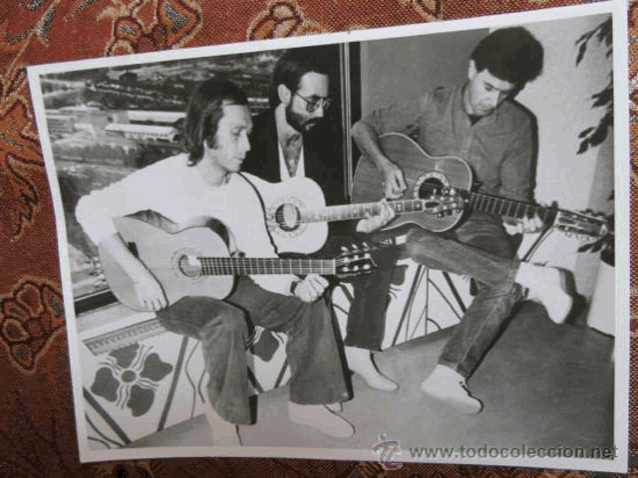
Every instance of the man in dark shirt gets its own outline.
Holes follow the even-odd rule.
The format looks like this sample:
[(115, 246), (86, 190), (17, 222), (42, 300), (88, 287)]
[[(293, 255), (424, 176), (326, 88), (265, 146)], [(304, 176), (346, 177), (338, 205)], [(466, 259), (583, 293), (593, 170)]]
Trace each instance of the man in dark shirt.
[[(437, 88), (418, 98), (372, 112), (353, 126), (353, 137), (364, 155), (375, 164), (383, 178), (386, 198), (400, 197), (407, 187), (402, 169), (385, 155), (379, 144), (378, 136), (389, 131), (404, 132), (415, 138), (423, 149), (432, 156), (457, 156), (468, 162), (481, 185), (480, 192), (523, 201), (532, 200), (534, 148), (533, 118), (523, 107), (513, 101), (514, 96), (541, 73), (543, 61), (543, 46), (524, 28), (508, 28), (494, 31), (482, 40), (471, 55), (467, 81), (459, 86)], [(562, 271), (518, 261), (505, 228), (531, 233), (543, 226), (538, 218), (528, 218), (506, 225), (502, 218), (490, 213), (472, 212), (459, 227), (446, 233), (434, 233), (417, 228), (410, 229), (406, 238), (406, 248), (411, 258), (426, 266), (473, 277), (479, 284), (480, 290), (446, 345), (433, 372), (420, 386), (423, 392), (452, 404), (464, 413), (479, 413), (483, 407), (481, 401), (471, 396), (466, 383), (496, 338), (514, 306), (525, 297), (525, 289), (529, 289), (529, 298), (536, 298), (546, 307), (549, 317), (556, 322), (563, 322), (571, 307), (572, 299), (562, 288)]]
[[(279, 182), (294, 178), (307, 177), (318, 183), (322, 190), (328, 205), (344, 204), (346, 200), (344, 190), (344, 166), (341, 150), (342, 141), (340, 135), (331, 130), (332, 123), (323, 120), (332, 102), (330, 95), (330, 65), (334, 60), (334, 56), (328, 47), (289, 49), (278, 61), (273, 71), (269, 100), (271, 108), (254, 119), (254, 125), (250, 140), (252, 148), (244, 165), (244, 170), (270, 182)], [(388, 391), (394, 390), (399, 386), (379, 372), (372, 361), (370, 350), (379, 350), (384, 330), (385, 303), (364, 301), (358, 292), (368, 278), (361, 277), (354, 280), (355, 296), (350, 308), (349, 323), (355, 315), (358, 322), (364, 322), (353, 335), (351, 326), (345, 340), (345, 350), (349, 368), (360, 375), (371, 387)], [(348, 236), (352, 231), (352, 225), (344, 223), (330, 223), (330, 241), (325, 249), (335, 249), (337, 244), (343, 242), (336, 236)], [(391, 268), (382, 269), (376, 278), (388, 286), (391, 279)], [(386, 221), (390, 212), (387, 208), (378, 218), (378, 225)]]

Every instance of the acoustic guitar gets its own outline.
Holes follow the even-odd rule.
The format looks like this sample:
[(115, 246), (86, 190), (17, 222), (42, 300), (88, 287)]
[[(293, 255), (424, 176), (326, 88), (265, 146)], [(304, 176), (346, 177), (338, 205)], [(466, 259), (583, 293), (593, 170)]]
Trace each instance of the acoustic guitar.
[[(162, 286), (170, 305), (185, 296), (204, 296), (222, 299), (231, 293), (236, 275), (287, 274), (303, 275), (313, 273), (341, 278), (370, 273), (376, 265), (367, 249), (357, 248), (346, 250), (333, 259), (294, 259), (237, 257), (230, 254), (234, 247), (232, 232), (219, 220), (208, 217), (196, 217), (182, 224), (177, 224), (153, 211), (142, 211), (136, 214), (114, 219), (115, 227), (129, 249), (149, 270)], [(122, 304), (134, 310), (141, 311), (148, 310), (139, 302), (131, 279), (127, 274), (103, 247), (99, 247), (98, 252), (105, 277), (113, 293)]]
[[(407, 187), (401, 199), (416, 199), (430, 197), (434, 195), (442, 201), (446, 194), (453, 194), (461, 199), (465, 209), (492, 213), (505, 217), (519, 219), (537, 214), (545, 224), (589, 240), (595, 240), (606, 236), (611, 233), (611, 228), (605, 218), (587, 214), (531, 204), (472, 191), (473, 177), (471, 167), (463, 160), (454, 156), (440, 157), (431, 157), (412, 139), (400, 133), (387, 133), (379, 136), (379, 144), (383, 152), (402, 169)], [(385, 191), (383, 176), (371, 160), (363, 156), (359, 161), (355, 171), (353, 187), (353, 203), (365, 203), (382, 199)], [(453, 228), (461, 219), (464, 213), (463, 208), (448, 208), (446, 214), (422, 214), (418, 211), (406, 213), (393, 219), (384, 229), (391, 229), (408, 224), (414, 224), (432, 232), (442, 232)]]
[[(378, 201), (344, 205), (326, 206), (325, 198), (319, 185), (310, 178), (296, 178), (279, 183), (266, 183), (259, 186), (259, 192), (265, 204), (267, 227), (280, 253), (285, 252), (292, 252), (309, 254), (317, 251), (325, 244), (328, 234), (328, 222), (360, 219), (380, 213), (380, 205)], [(429, 196), (387, 201), (388, 205), (399, 215), (408, 214), (418, 214), (439, 215), (451, 210), (464, 208), (462, 199), (453, 196), (436, 194), (433, 190)]]

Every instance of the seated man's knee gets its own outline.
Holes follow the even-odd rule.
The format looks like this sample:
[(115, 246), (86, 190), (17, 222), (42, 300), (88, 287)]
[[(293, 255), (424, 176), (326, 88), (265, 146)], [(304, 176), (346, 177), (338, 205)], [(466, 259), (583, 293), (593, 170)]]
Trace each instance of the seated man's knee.
[(227, 335), (242, 334), (247, 334), (248, 330), (245, 314), (242, 310), (230, 304), (221, 302), (211, 309), (211, 313), (207, 322), (202, 328), (201, 333), (202, 336), (211, 334), (211, 333)]
[(410, 258), (414, 258), (422, 256), (424, 251), (439, 239), (433, 234), (427, 231), (425, 231), (419, 228), (411, 228), (406, 235), (406, 251)]
[(328, 326), (333, 327), (333, 317), (327, 303), (324, 300), (320, 299), (311, 303), (304, 302), (302, 303), (290, 330), (290, 332), (294, 333), (293, 331), (299, 332), (303, 330), (311, 330), (315, 331), (320, 330)]

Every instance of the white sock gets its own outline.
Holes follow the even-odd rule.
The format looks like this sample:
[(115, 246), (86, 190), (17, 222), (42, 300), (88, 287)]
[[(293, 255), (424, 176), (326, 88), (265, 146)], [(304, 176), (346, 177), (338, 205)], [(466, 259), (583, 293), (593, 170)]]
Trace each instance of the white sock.
[(539, 302), (544, 305), (551, 320), (559, 324), (565, 320), (571, 309), (573, 302), (573, 298), (565, 289), (565, 276), (566, 272), (553, 267), (546, 267), (524, 262), (521, 262), (515, 280), (518, 283), (529, 290), (528, 298)]
[(345, 346), (345, 353), (349, 369), (360, 375), (369, 386), (376, 389), (384, 391), (393, 391), (398, 389), (398, 384), (392, 380), (386, 377), (378, 371), (372, 359), (371, 352), (368, 350), (355, 347)]
[(481, 401), (472, 396), (467, 387), (465, 378), (459, 373), (450, 367), (445, 365), (437, 364), (434, 370), (426, 380), (421, 384), (420, 389), (427, 394), (447, 404), (452, 406), (460, 412), (466, 414), (477, 414), (482, 410), (483, 406)]

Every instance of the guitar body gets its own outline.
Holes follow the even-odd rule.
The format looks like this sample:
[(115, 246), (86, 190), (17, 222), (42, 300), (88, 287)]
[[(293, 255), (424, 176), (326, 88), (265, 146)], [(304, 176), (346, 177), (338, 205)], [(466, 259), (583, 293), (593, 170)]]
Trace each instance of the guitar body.
[[(557, 229), (589, 241), (602, 239), (613, 233), (613, 228), (604, 216), (558, 209), (554, 206), (550, 207), (539, 206), (496, 196), (472, 192), (473, 181), (471, 167), (463, 160), (452, 156), (444, 157), (431, 157), (412, 139), (400, 133), (387, 133), (379, 137), (379, 144), (383, 152), (402, 169), (407, 187), (402, 199), (427, 199), (434, 192), (441, 205), (445, 206), (445, 197), (465, 198), (459, 202), (449, 201), (450, 207), (439, 207), (439, 214), (426, 214), (401, 211), (384, 229), (391, 229), (407, 224), (414, 224), (432, 232), (442, 232), (453, 228), (461, 219), (463, 215), (462, 207), (457, 207), (457, 204), (464, 204), (468, 210), (487, 212), (501, 216), (517, 219), (538, 215), (544, 223)], [(372, 161), (365, 157), (360, 158), (355, 171), (353, 189), (353, 203), (365, 203), (382, 199), (385, 189), (383, 182), (384, 178)], [(444, 188), (454, 188), (457, 194), (453, 197)]]
[(319, 185), (309, 178), (294, 178), (281, 183), (267, 183), (258, 187), (265, 205), (268, 230), (271, 235), (279, 253), (287, 253), (291, 252), (309, 254), (318, 251), (326, 242), (328, 235), (328, 224), (324, 222), (304, 222), (300, 219), (303, 211), (314, 210), (324, 208), (326, 204), (323, 193)]
[[(200, 267), (190, 266), (186, 256), (206, 256), (229, 257), (230, 231), (219, 221), (206, 217), (195, 218), (187, 223), (178, 225), (151, 212), (144, 211), (146, 217), (130, 216), (113, 219), (114, 223), (122, 238), (129, 248), (147, 267), (162, 286), (170, 305), (186, 296), (204, 296), (223, 299), (231, 292), (234, 285), (234, 275), (211, 275), (207, 276), (199, 274)], [(149, 310), (137, 298), (132, 280), (112, 257), (100, 246), (98, 250), (101, 264), (107, 281), (113, 293), (122, 304), (134, 310), (141, 311)]]
[[(115, 227), (131, 253), (144, 264), (161, 285), (170, 305), (186, 296), (205, 296), (223, 300), (233, 290), (234, 276), (259, 274), (272, 275), (304, 275), (311, 274), (334, 275), (340, 279), (370, 273), (376, 266), (371, 256), (369, 247), (344, 249), (333, 259), (290, 259), (231, 256), (229, 251), (234, 250), (235, 241), (230, 230), (221, 222), (211, 217), (197, 217), (178, 225), (154, 211), (147, 210), (113, 220)], [(120, 302), (131, 309), (142, 311), (149, 310), (137, 298), (133, 280), (103, 246), (97, 248), (105, 277), (113, 293)]]
[[(379, 136), (379, 144), (384, 154), (402, 169), (407, 187), (406, 191), (400, 199), (426, 199), (431, 192), (432, 186), (437, 189), (450, 187), (469, 191), (472, 185), (472, 171), (465, 161), (455, 157), (431, 157), (412, 139), (400, 133), (387, 133)], [(355, 172), (353, 186), (353, 203), (363, 203), (381, 200), (384, 196), (383, 176), (371, 160), (364, 156), (359, 159)], [(408, 224), (414, 224), (432, 232), (442, 232), (452, 228), (460, 221), (463, 211), (452, 211), (440, 216), (420, 212), (399, 214), (383, 229), (393, 229)]]

